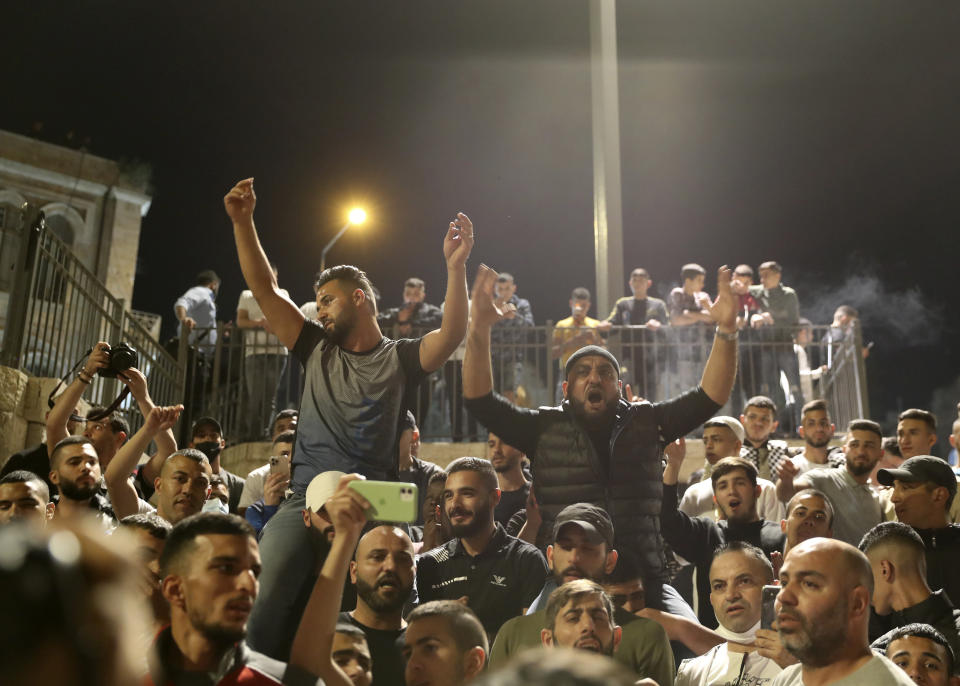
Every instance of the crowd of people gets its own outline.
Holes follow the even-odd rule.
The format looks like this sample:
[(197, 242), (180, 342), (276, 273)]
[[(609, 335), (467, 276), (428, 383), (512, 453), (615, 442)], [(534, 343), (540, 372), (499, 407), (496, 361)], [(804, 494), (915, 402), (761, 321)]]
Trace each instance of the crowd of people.
[[(690, 386), (654, 404), (626, 390), (619, 361), (599, 336), (561, 335), (562, 400), (556, 407), (526, 408), (495, 388), (494, 334), (505, 322), (528, 317), (511, 281), (482, 264), (468, 299), (467, 264), (476, 238), (470, 218), (459, 212), (447, 227), (442, 248), (448, 274), (443, 310), (423, 337), (386, 338), (370, 280), (357, 267), (333, 266), (317, 278), (315, 312), (305, 314), (281, 289), (254, 227), (254, 182), (247, 178), (224, 197), (249, 295), (245, 315), (303, 366), (304, 389), (299, 409), (274, 413), (269, 462), (242, 478), (220, 464), (226, 438), (217, 417), (194, 420), (186, 448), (173, 435), (184, 406), (157, 407), (139, 370), (120, 373), (145, 420), (138, 431), (100, 407), (78, 415), (84, 390), (109, 360), (109, 345), (99, 343), (48, 413), (46, 442), (9, 457), (0, 476), (0, 585), (7, 591), (0, 630), (4, 684), (299, 684), (445, 686), (464, 684), (689, 684), (694, 685), (959, 684), (960, 615), (950, 598), (960, 597), (957, 475), (945, 460), (930, 454), (936, 440), (935, 415), (917, 408), (902, 412), (891, 441), (870, 418), (858, 418), (838, 432), (824, 399), (803, 404), (797, 431), (802, 450), (776, 437), (781, 397), (748, 397), (736, 416), (721, 414), (735, 385), (744, 320), (779, 322), (796, 315), (796, 296), (779, 285), (780, 265), (761, 264), (761, 289), (745, 291), (761, 308), (743, 309), (741, 269), (718, 268), (716, 298), (701, 295), (704, 269), (687, 264), (684, 286), (669, 303), (642, 301), (650, 278), (640, 270), (630, 276), (636, 298), (617, 303), (611, 321), (714, 328), (701, 360), (690, 356)], [(411, 408), (425, 375), (441, 368), (462, 345), (462, 406), (488, 432), (486, 456), (462, 456), (442, 467), (420, 457), (420, 428)], [(705, 461), (690, 465), (685, 436), (702, 433)], [(397, 326), (412, 325), (423, 300), (387, 314)], [(771, 334), (796, 359), (792, 340)]]

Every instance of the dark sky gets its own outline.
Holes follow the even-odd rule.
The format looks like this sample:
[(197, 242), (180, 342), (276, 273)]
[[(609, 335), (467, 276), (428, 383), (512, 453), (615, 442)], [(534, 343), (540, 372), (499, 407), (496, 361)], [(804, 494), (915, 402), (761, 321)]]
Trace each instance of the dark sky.
[[(476, 222), (478, 242), (473, 259), (514, 273), (539, 322), (566, 316), (568, 292), (576, 284), (594, 288), (588, 13), (585, 0), (426, 2), (177, 2), (164, 4), (76, 0), (70, 3), (25, 3), (8, 15), (0, 55), (5, 66), (0, 127), (28, 135), (42, 121), (41, 138), (63, 144), (71, 130), (94, 154), (152, 165), (153, 205), (143, 224), (134, 307), (162, 314), (172, 330), (172, 303), (203, 267), (222, 275), (221, 315), (233, 312), (242, 282), (221, 197), (238, 178), (256, 176), (260, 236), (296, 301), (307, 301), (322, 246), (343, 223), (346, 209), (359, 201), (372, 213), (368, 226), (348, 232), (330, 255), (332, 262), (356, 262), (370, 273), (390, 305), (398, 298), (404, 276), (421, 275), (436, 302), (443, 291), (442, 233), (453, 212), (465, 210)], [(682, 263), (695, 260), (712, 270), (720, 264), (778, 259), (800, 296), (802, 314), (826, 324), (836, 306), (846, 301), (862, 310), (867, 339), (877, 342), (868, 364), (873, 416), (879, 420), (899, 408), (930, 404), (934, 389), (955, 383), (960, 354), (952, 344), (960, 327), (954, 275), (960, 214), (960, 60), (956, 59), (960, 12), (956, 2), (737, 1), (621, 2), (619, 22), (625, 268), (647, 266), (662, 297), (677, 280)]]

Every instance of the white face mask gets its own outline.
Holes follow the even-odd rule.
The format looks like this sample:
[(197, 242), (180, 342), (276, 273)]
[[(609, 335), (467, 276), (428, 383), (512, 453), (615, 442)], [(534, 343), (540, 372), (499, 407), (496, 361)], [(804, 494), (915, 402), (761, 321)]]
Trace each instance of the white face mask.
[(202, 509), (203, 512), (218, 512), (224, 514), (229, 514), (229, 507), (218, 498), (210, 498), (204, 502)]

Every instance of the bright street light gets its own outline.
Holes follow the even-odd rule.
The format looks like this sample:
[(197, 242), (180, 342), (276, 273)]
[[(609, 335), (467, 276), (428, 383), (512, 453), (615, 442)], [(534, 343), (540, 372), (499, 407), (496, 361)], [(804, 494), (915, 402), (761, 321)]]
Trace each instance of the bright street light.
[(352, 226), (362, 224), (366, 218), (366, 211), (358, 207), (350, 210), (348, 214), (348, 221), (328, 243), (324, 247), (321, 254), (320, 271), (325, 270), (326, 256), (328, 252), (344, 233)]

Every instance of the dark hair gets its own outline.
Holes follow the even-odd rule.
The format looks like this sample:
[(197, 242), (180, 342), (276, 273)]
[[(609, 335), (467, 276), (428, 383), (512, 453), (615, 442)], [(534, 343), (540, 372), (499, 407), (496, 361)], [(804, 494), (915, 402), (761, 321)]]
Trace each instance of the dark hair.
[(901, 522), (893, 521), (887, 521), (876, 525), (863, 536), (858, 546), (859, 550), (865, 553), (880, 545), (893, 545), (902, 549), (908, 549), (918, 558), (920, 562), (924, 562), (926, 552), (924, 542), (917, 532), (910, 526)]
[(58, 461), (58, 456), (62, 449), (74, 445), (93, 445), (92, 441), (84, 436), (67, 436), (56, 444), (50, 456), (50, 461), (51, 469), (54, 469)]
[(882, 440), (883, 439), (882, 430), (878, 423), (868, 419), (856, 419), (850, 421), (847, 428), (847, 436), (854, 431), (866, 431), (874, 433)]
[(515, 280), (512, 274), (505, 272), (501, 272), (498, 274), (497, 283), (513, 283)]
[(717, 481), (724, 476), (737, 470), (743, 470), (753, 486), (757, 485), (758, 472), (755, 466), (750, 461), (740, 457), (725, 457), (718, 461), (714, 466), (710, 477), (715, 492)]
[(745, 264), (741, 264), (736, 266), (734, 270), (734, 276), (748, 276), (752, 279), (755, 273), (753, 268), (749, 265)]
[(220, 283), (220, 279), (216, 272), (212, 270), (203, 270), (196, 275), (195, 284), (199, 286), (205, 286), (214, 283)]
[(425, 288), (425, 283), (422, 279), (415, 277), (409, 277), (404, 283), (404, 287), (407, 288), (408, 287), (421, 289)]
[(570, 298), (572, 300), (591, 300), (591, 296), (590, 292), (587, 288), (583, 287), (577, 287), (572, 290)]
[(46, 504), (50, 503), (50, 497), (49, 488), (45, 481), (38, 475), (28, 470), (15, 470), (3, 476), (0, 480), (0, 485), (11, 483), (36, 483), (41, 496)]
[(427, 488), (428, 488), (436, 483), (445, 483), (447, 479), (448, 473), (442, 469), (438, 469), (432, 473), (427, 483)]
[[(129, 424), (125, 418), (117, 412), (113, 412), (106, 416), (92, 421), (106, 421), (112, 432), (115, 434), (122, 432), (129, 436), (130, 432)], [(102, 406), (92, 406), (87, 413), (86, 417), (95, 416), (107, 409)]]
[(698, 264), (694, 263), (684, 264), (681, 270), (681, 277), (683, 281), (697, 278), (699, 276), (706, 276), (706, 270)]
[(823, 399), (816, 399), (804, 404), (801, 411), (801, 415), (803, 416), (812, 411), (822, 411), (827, 413), (829, 420), (829, 413), (827, 401)]
[(342, 281), (348, 286), (351, 293), (359, 288), (364, 294), (369, 307), (374, 315), (377, 311), (376, 300), (372, 283), (365, 272), (352, 265), (339, 265), (325, 269), (319, 274), (315, 286), (316, 290), (331, 281)]
[(296, 435), (296, 430), (288, 430), (279, 434), (272, 442), (274, 445), (281, 442), (288, 443), (294, 443)]
[(950, 676), (955, 676), (956, 656), (949, 642), (943, 634), (931, 625), (924, 623), (911, 623), (894, 629), (886, 633), (871, 644), (872, 649), (880, 651), (889, 658), (888, 652), (890, 644), (897, 640), (908, 637), (915, 637), (927, 639), (943, 647), (947, 657), (946, 673)]
[(600, 585), (590, 579), (577, 579), (561, 585), (551, 592), (546, 605), (544, 627), (551, 631), (555, 630), (557, 617), (560, 612), (569, 602), (578, 600), (586, 596), (599, 595), (602, 603), (607, 612), (611, 628), (614, 624), (614, 609), (612, 601)]
[(408, 625), (419, 619), (434, 617), (440, 617), (446, 620), (450, 634), (459, 651), (463, 653), (476, 647), (482, 648), (485, 655), (489, 654), (489, 645), (486, 633), (481, 623), (474, 612), (467, 606), (455, 600), (437, 600), (425, 603), (413, 609), (406, 619)]
[(347, 635), (359, 639), (363, 639), (366, 643), (366, 635), (364, 631), (358, 627), (345, 621), (336, 622), (335, 629), (335, 633)]
[(461, 471), (471, 471), (480, 474), (489, 490), (494, 490), (500, 487), (496, 472), (493, 467), (491, 462), (487, 459), (475, 457), (461, 457), (450, 463), (446, 468), (446, 472), (448, 476)]
[(637, 553), (630, 549), (618, 550), (617, 562), (612, 572), (604, 577), (603, 583), (608, 584), (618, 584), (643, 578), (642, 566), (640, 564)]
[(815, 496), (821, 498), (824, 503), (824, 509), (826, 510), (828, 518), (828, 526), (832, 527), (835, 515), (835, 511), (832, 503), (825, 493), (819, 490), (811, 488), (807, 488), (796, 492), (786, 505), (785, 515), (788, 519), (790, 514), (800, 498), (808, 496)]
[(813, 326), (812, 322), (808, 319), (804, 317), (800, 317), (797, 321), (797, 327), (801, 329), (809, 329)]
[(840, 305), (836, 311), (846, 316), (853, 318), (857, 318), (859, 315), (858, 310), (851, 306), (847, 305)]
[(902, 458), (899, 446), (899, 442), (896, 436), (891, 436), (883, 438), (881, 446), (885, 453), (894, 457)]
[(165, 541), (173, 527), (168, 521), (159, 516), (154, 513), (139, 513), (124, 517), (119, 523), (119, 527), (136, 528), (146, 531), (154, 538)]
[(898, 422), (907, 419), (919, 420), (925, 422), (928, 426), (930, 431), (935, 433), (937, 429), (937, 419), (935, 415), (927, 410), (913, 408), (902, 411), (898, 417)]
[(776, 417), (777, 409), (776, 405), (772, 399), (766, 396), (758, 395), (750, 398), (744, 406), (744, 414), (749, 407), (753, 407), (761, 409), (769, 409)]
[(632, 270), (630, 274), (631, 279), (635, 275), (639, 275), (649, 280), (650, 276), (649, 272), (644, 268), (639, 267)]
[(195, 538), (205, 535), (232, 535), (249, 537), (256, 541), (256, 532), (246, 520), (236, 515), (213, 512), (201, 512), (185, 518), (175, 525), (169, 533), (159, 561), (162, 578), (166, 577), (193, 551)]
[(277, 422), (281, 419), (296, 417), (299, 418), (299, 411), (295, 409), (285, 409), (276, 413), (271, 422), (271, 427), (275, 426)]
[(713, 558), (714, 562), (720, 555), (728, 553), (740, 553), (759, 562), (763, 568), (765, 573), (765, 583), (770, 584), (774, 578), (774, 569), (771, 561), (760, 548), (744, 541), (738, 540), (734, 541), (729, 541), (719, 546), (714, 551)]
[(782, 266), (778, 262), (770, 260), (772, 261), (766, 261), (760, 264), (758, 270), (772, 270), (782, 274)]

